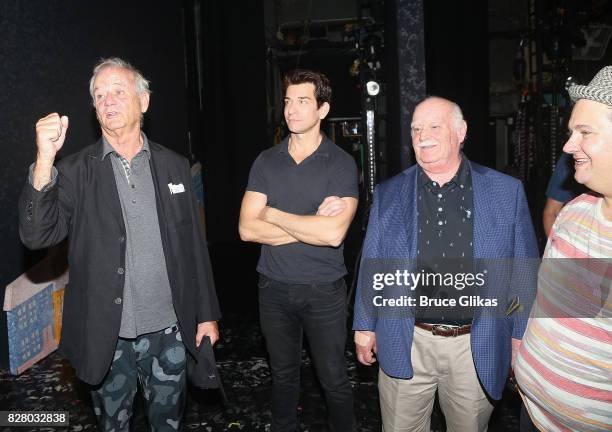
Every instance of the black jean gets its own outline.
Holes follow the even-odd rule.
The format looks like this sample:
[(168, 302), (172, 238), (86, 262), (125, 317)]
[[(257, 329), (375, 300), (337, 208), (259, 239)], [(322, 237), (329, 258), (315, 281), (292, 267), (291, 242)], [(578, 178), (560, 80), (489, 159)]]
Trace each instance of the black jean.
[(530, 417), (525, 406), (524, 402), (522, 400), (521, 404), (520, 419), (519, 427), (520, 432), (539, 432), (539, 429), (535, 426)]
[(305, 284), (294, 284), (275, 281), (261, 275), (259, 285), (259, 298), (260, 320), (269, 355), (272, 379), (272, 432), (294, 432), (297, 428), (297, 405), (299, 400), (302, 339), (304, 332), (308, 340), (315, 369), (326, 399), (329, 417), (328, 422), (331, 430), (335, 432), (350, 432), (354, 430), (353, 399), (352, 387), (348, 379), (346, 359), (344, 354), (347, 333), (346, 286), (343, 279), (329, 283)]

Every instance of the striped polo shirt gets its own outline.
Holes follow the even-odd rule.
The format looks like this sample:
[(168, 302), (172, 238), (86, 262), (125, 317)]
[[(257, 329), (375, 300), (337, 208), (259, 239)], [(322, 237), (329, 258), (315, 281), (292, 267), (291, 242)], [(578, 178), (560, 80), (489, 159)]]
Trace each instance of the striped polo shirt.
[(583, 194), (564, 207), (553, 226), (538, 278), (538, 292), (515, 364), (515, 373), (526, 406), (534, 423), (543, 431), (612, 431), (612, 222), (605, 218), (602, 211), (603, 199), (596, 196)]

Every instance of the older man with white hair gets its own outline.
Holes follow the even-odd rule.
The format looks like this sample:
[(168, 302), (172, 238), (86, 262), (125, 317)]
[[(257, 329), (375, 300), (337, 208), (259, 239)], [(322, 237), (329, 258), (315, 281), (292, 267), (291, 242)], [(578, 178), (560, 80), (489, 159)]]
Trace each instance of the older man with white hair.
[(67, 237), (69, 242), (70, 284), (66, 288), (60, 349), (72, 363), (79, 378), (92, 386), (91, 394), (100, 431), (128, 431), (134, 397), (140, 382), (150, 425), (155, 431), (173, 431), (182, 429), (186, 379), (186, 352), (193, 354), (205, 335), (214, 342), (218, 339), (217, 320), (220, 316), (207, 249), (204, 243), (187, 159), (148, 139), (141, 129), (142, 117), (148, 108), (150, 99), (149, 83), (139, 71), (121, 58), (102, 59), (94, 69), (90, 90), (102, 134), (98, 142), (62, 159), (54, 166), (57, 153), (63, 146), (69, 125), (68, 118), (52, 112), (36, 123), (37, 156), (19, 201), (21, 239), (27, 247), (35, 249), (56, 245)]
[[(514, 313), (488, 317), (457, 308), (457, 312), (440, 307), (417, 307), (394, 314), (390, 308), (372, 307), (368, 293), (373, 289), (366, 276), (368, 264), (385, 262), (415, 262), (417, 274), (439, 275), (454, 260), (463, 260), (466, 266), (475, 265), (477, 260), (513, 261), (538, 257), (536, 240), (524, 192), (520, 181), (470, 161), (461, 151), (467, 131), (467, 125), (457, 104), (440, 97), (429, 97), (416, 106), (412, 119), (412, 143), (417, 164), (378, 186), (375, 192), (363, 249), (362, 263), (356, 297), (354, 324), (357, 358), (362, 364), (371, 365), (375, 354), (380, 363), (379, 388), (384, 432), (428, 432), (436, 390), (449, 432), (486, 431), (493, 406), (490, 399), (500, 399), (509, 373), (511, 357), (520, 343), (528, 317)], [(520, 291), (520, 302), (527, 305), (536, 288), (526, 276), (489, 284), (499, 290), (497, 298), (503, 306)], [(447, 287), (436, 285), (437, 300), (448, 300), (464, 289), (458, 283)], [(467, 274), (460, 270), (458, 276)]]
[(564, 207), (553, 225), (538, 278), (538, 292), (515, 366), (515, 373), (527, 411), (538, 430), (559, 431), (601, 432), (612, 430), (612, 264), (610, 260), (612, 256), (612, 65), (600, 70), (588, 86), (574, 85), (569, 88), (570, 96), (575, 103), (568, 125), (570, 134), (563, 150), (574, 158), (575, 180), (594, 192), (579, 196)]

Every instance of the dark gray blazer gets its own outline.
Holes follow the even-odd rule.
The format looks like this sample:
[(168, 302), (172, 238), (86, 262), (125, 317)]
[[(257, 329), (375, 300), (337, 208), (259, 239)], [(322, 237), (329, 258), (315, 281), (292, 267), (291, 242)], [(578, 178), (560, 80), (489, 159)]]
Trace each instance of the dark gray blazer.
[[(54, 245), (69, 237), (69, 251), (70, 281), (65, 293), (60, 351), (70, 360), (80, 379), (93, 385), (101, 382), (111, 364), (119, 332), (121, 318), (124, 281), (126, 231), (110, 158), (102, 159), (102, 140), (57, 162), (58, 178), (54, 187), (44, 193), (36, 191), (27, 181), (19, 201), (20, 238), (28, 248), (39, 249)], [(195, 338), (197, 323), (220, 319), (220, 312), (208, 252), (203, 240), (196, 199), (192, 186), (189, 162), (186, 158), (150, 140), (151, 170), (155, 189), (159, 224), (174, 306), (187, 351), (195, 356)], [(169, 183), (184, 185), (185, 192), (171, 194)]]

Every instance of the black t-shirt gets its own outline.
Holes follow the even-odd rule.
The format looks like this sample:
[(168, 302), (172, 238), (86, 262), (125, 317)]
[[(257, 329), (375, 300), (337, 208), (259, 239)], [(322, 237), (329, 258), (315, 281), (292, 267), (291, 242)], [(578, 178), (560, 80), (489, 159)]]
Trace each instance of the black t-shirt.
[[(350, 197), (359, 198), (357, 169), (354, 158), (323, 136), (321, 143), (315, 152), (297, 165), (288, 151), (288, 136), (279, 144), (262, 152), (254, 162), (250, 172), (247, 190), (267, 195), (267, 205), (292, 214), (301, 215), (315, 215), (320, 204), (328, 196)], [(277, 246), (262, 245), (260, 258), (257, 268), (258, 272), (274, 280), (299, 283), (329, 282), (337, 280), (346, 274), (343, 255), (343, 247), (333, 247), (315, 246), (300, 242)]]

